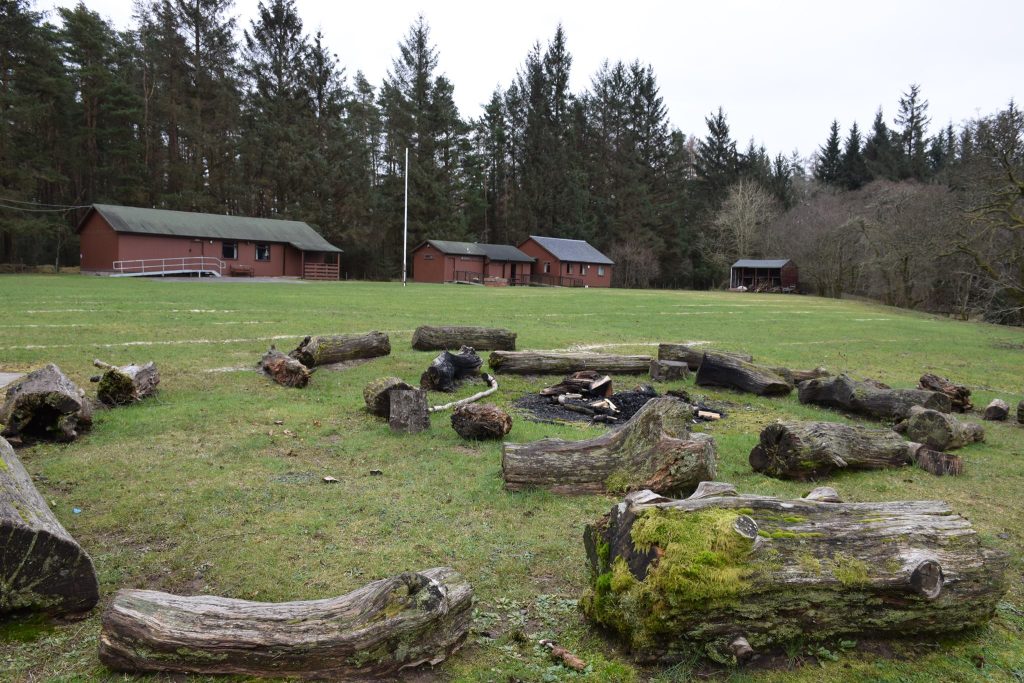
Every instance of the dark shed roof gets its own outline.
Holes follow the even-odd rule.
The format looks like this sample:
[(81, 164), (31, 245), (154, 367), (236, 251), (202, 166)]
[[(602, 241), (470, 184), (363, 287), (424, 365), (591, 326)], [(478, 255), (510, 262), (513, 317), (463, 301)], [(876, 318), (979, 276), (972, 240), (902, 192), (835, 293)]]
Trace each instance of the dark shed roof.
[[(514, 246), (506, 245), (488, 244), (442, 240), (427, 240), (424, 244), (429, 244), (444, 254), (457, 255), (483, 256), (492, 261), (521, 262), (534, 262), (533, 258), (527, 255)], [(416, 248), (421, 248), (422, 244)]]
[(187, 237), (286, 243), (304, 251), (327, 252), (339, 252), (343, 251), (332, 245), (305, 222), (296, 221), (202, 213), (95, 204), (79, 225), (79, 230), (94, 211), (99, 212), (116, 232)]
[(587, 242), (582, 240), (536, 236), (529, 237), (538, 243), (560, 261), (564, 261), (597, 264), (614, 265), (614, 262)]
[(751, 259), (741, 259), (733, 264), (731, 268), (781, 268), (790, 263), (790, 259), (767, 259), (763, 260)]

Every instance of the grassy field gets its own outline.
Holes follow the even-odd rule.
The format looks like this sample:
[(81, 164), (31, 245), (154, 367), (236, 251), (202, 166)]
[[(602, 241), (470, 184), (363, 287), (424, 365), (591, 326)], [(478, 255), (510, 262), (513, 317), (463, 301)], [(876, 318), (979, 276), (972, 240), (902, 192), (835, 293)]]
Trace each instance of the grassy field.
[[(658, 341), (702, 341), (776, 364), (804, 368), (820, 365), (909, 387), (927, 370), (969, 385), (981, 407), (997, 395), (1016, 406), (1024, 390), (1024, 335), (1021, 330), (954, 321), (868, 304), (795, 296), (616, 290), (493, 289), (429, 285), (142, 281), (70, 276), (2, 276), (0, 282), (6, 317), (0, 331), (0, 371), (25, 371), (52, 361), (87, 389), (93, 357), (116, 363), (155, 360), (163, 373), (159, 398), (137, 406), (99, 413), (93, 431), (71, 445), (36, 445), (19, 454), (62, 523), (91, 554), (100, 575), (102, 602), (88, 619), (67, 625), (16, 621), (0, 625), (0, 677), (4, 680), (117, 680), (98, 663), (96, 652), (101, 610), (119, 587), (134, 587), (272, 601), (331, 597), (400, 571), (450, 564), (470, 580), (478, 596), (474, 631), (464, 648), (423, 680), (494, 681), (682, 681), (714, 676), (743, 681), (1024, 681), (1024, 592), (1020, 584), (1024, 543), (1024, 427), (986, 423), (988, 442), (965, 449), (966, 476), (937, 478), (917, 469), (843, 475), (827, 481), (849, 500), (942, 499), (971, 520), (987, 542), (1013, 555), (1010, 592), (988, 628), (956, 638), (836, 649), (794, 648), (784, 669), (711, 671), (700, 662), (664, 670), (636, 669), (613, 643), (588, 627), (575, 606), (587, 580), (580, 532), (615, 503), (613, 496), (560, 497), (542, 492), (511, 494), (501, 488), (499, 444), (464, 443), (449, 427), (447, 414), (434, 415), (432, 431), (400, 437), (363, 411), (362, 388), (370, 379), (393, 374), (414, 382), (435, 354), (410, 350), (412, 329), (424, 323), (502, 326), (518, 331), (520, 349), (566, 349), (583, 344), (623, 353), (653, 353)], [(707, 428), (719, 443), (719, 477), (745, 492), (800, 496), (810, 487), (751, 474), (746, 459), (761, 426), (781, 416), (841, 420), (835, 413), (799, 405), (795, 395), (779, 400), (697, 389), (730, 410), (728, 418)], [(373, 330), (391, 335), (393, 355), (339, 372), (318, 371), (307, 390), (284, 390), (251, 370), (271, 342), (290, 350), (304, 334)], [(600, 432), (591, 426), (535, 424), (514, 413), (513, 442), (552, 436), (583, 438)], [(535, 641), (553, 637), (592, 664), (583, 676), (552, 665)], [(503, 377), (495, 401), (502, 406), (551, 382)], [(616, 378), (619, 388), (635, 385), (636, 378)], [(341, 480), (336, 486), (321, 483), (324, 474)]]

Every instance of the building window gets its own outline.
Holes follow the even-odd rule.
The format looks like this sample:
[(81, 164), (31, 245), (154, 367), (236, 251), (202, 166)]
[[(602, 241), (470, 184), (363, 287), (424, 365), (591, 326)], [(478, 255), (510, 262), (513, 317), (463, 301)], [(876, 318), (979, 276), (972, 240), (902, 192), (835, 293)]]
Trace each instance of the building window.
[(238, 245), (236, 241), (224, 241), (222, 244), (222, 258), (228, 260), (237, 260), (238, 256)]
[(571, 263), (567, 263), (566, 266), (566, 273), (568, 274), (572, 274), (573, 272), (573, 264)]
[(550, 266), (551, 266), (550, 262), (545, 261), (547, 262), (544, 262), (543, 271), (545, 274), (550, 273)]
[(271, 248), (269, 244), (261, 244), (257, 243), (255, 248), (256, 258), (257, 261), (271, 261)]
[(435, 257), (431, 254), (426, 254), (423, 256), (423, 260), (433, 260), (434, 258)]
[(601, 277), (605, 276), (605, 270), (604, 266), (598, 266), (598, 268), (597, 275)]

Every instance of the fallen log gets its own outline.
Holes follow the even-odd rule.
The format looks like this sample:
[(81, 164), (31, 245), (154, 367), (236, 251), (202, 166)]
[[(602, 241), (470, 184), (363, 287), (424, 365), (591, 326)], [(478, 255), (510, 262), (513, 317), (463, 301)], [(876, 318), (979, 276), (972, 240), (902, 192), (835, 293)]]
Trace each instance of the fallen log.
[(415, 388), (398, 377), (385, 377), (372, 381), (365, 386), (363, 391), (364, 401), (369, 412), (380, 417), (388, 418), (390, 414), (390, 392), (397, 389), (408, 390)]
[(315, 336), (306, 336), (296, 349), (287, 354), (309, 368), (351, 360), (372, 358), (389, 355), (391, 350), (388, 336), (378, 330), (363, 334), (346, 334)]
[(310, 371), (304, 364), (292, 357), (281, 352), (272, 345), (262, 357), (259, 364), (259, 368), (261, 372), (283, 386), (301, 388), (307, 386), (310, 378)]
[(0, 615), (23, 611), (36, 611), (56, 615), (77, 615), (87, 612), (97, 603), (99, 595), (97, 577), (90, 557), (59, 522), (33, 484), (31, 478), (7, 441), (0, 437), (0, 562)]
[(532, 487), (544, 488), (558, 493), (575, 494), (630, 490), (646, 488), (665, 493), (693, 491), (701, 481), (714, 479), (717, 467), (715, 441), (707, 435), (688, 433), (693, 407), (674, 398), (653, 398), (618, 429), (588, 440), (570, 441), (549, 438), (526, 444), (507, 443), (503, 444), (502, 473), (506, 490), (517, 491)]
[(462, 346), (457, 354), (446, 351), (442, 351), (421, 376), (420, 381), (421, 388), (428, 390), (449, 392), (454, 391), (460, 381), (466, 378), (479, 374), (482, 364), (482, 360), (471, 347)]
[(580, 352), (576, 353), (517, 351), (493, 351), (489, 357), (489, 366), (496, 372), (515, 374), (567, 374), (584, 370), (593, 370), (600, 373), (611, 374), (643, 374), (648, 373), (651, 357), (641, 355), (617, 355)]
[(544, 396), (557, 396), (565, 394), (578, 394), (589, 397), (600, 396), (607, 397), (613, 394), (613, 386), (610, 376), (591, 370), (584, 370), (567, 375), (560, 383), (540, 390), (540, 394)]
[(451, 417), (451, 423), (454, 430), (462, 437), (468, 439), (498, 439), (508, 434), (512, 426), (512, 419), (508, 413), (494, 405), (486, 404), (468, 404), (457, 407)]
[(705, 352), (710, 351), (722, 355), (731, 356), (745, 362), (753, 362), (752, 355), (688, 346), (683, 344), (667, 343), (660, 343), (658, 350), (658, 360), (685, 362), (691, 371), (699, 370)]
[(420, 326), (414, 332), (412, 339), (412, 347), (419, 351), (446, 350), (467, 346), (479, 350), (515, 350), (517, 333), (503, 328), (492, 328), (469, 326)]
[(1009, 405), (1004, 401), (1000, 399), (995, 399), (989, 403), (984, 412), (983, 419), (990, 421), (1005, 421), (1009, 414)]
[(932, 449), (943, 451), (960, 448), (971, 443), (984, 441), (984, 428), (979, 424), (962, 422), (949, 414), (913, 405), (909, 410), (905, 432), (906, 437), (912, 441), (921, 443)]
[(761, 432), (758, 444), (750, 452), (748, 461), (753, 470), (773, 477), (785, 479), (808, 479), (819, 478), (841, 470), (880, 469), (905, 466), (910, 460), (911, 454), (907, 442), (891, 430), (828, 422), (779, 422), (766, 426)]
[(114, 366), (95, 358), (92, 365), (105, 371), (98, 380), (97, 397), (100, 402), (109, 406), (125, 405), (140, 401), (155, 394), (160, 380), (159, 371), (153, 362), (149, 362), (143, 365), (132, 364), (120, 367)]
[(783, 378), (786, 382), (795, 387), (799, 383), (804, 381), (826, 377), (833, 375), (825, 367), (818, 367), (811, 370), (802, 371), (783, 367), (769, 368)]
[(716, 386), (730, 388), (765, 396), (784, 395), (792, 391), (792, 385), (771, 369), (741, 360), (737, 357), (706, 351), (696, 375), (695, 381), (698, 386)]
[(429, 410), (425, 391), (419, 389), (405, 390), (396, 389), (390, 392), (390, 401), (389, 424), (391, 431), (401, 433), (417, 433), (430, 428)]
[(660, 382), (686, 379), (689, 375), (689, 368), (687, 363), (682, 361), (652, 360), (650, 364), (650, 374), (651, 380)]
[(472, 588), (451, 568), (435, 568), (376, 581), (344, 596), (322, 600), (275, 603), (263, 603), (202, 595), (186, 597), (148, 590), (119, 590), (103, 616), (99, 650), (100, 662), (115, 671), (199, 674), (228, 674), (280, 678), (322, 678), (356, 680), (400, 678), (405, 671), (425, 663), (438, 664), (463, 644), (472, 620)]
[(489, 388), (465, 398), (440, 405), (430, 406), (429, 413), (437, 412), (470, 404), (494, 393), (498, 390), (499, 386), (495, 377), (486, 373), (482, 373), (482, 378), (487, 383)]
[(926, 471), (937, 476), (949, 475), (954, 476), (962, 474), (964, 469), (964, 464), (960, 456), (933, 450), (922, 444), (910, 443), (911, 459), (917, 466)]
[(763, 653), (841, 638), (929, 635), (954, 632), (983, 625), (990, 619), (1007, 589), (1008, 554), (982, 546), (970, 523), (939, 501), (852, 503), (793, 500), (747, 495), (675, 500), (653, 497), (647, 491), (629, 495), (598, 523), (587, 527), (584, 540), (591, 571), (590, 586), (580, 603), (586, 616), (621, 635), (639, 661), (667, 663), (708, 655), (719, 661), (733, 661), (739, 637), (755, 652)]
[(929, 373), (920, 376), (918, 389), (936, 391), (946, 394), (950, 398), (952, 411), (962, 413), (971, 410), (973, 406), (970, 400), (971, 390), (964, 386), (955, 384), (945, 378)]
[(1019, 424), (1024, 424), (1024, 400), (1021, 400), (1018, 405), (1017, 410), (1017, 420)]
[(911, 407), (917, 405), (946, 413), (950, 412), (951, 404), (949, 397), (942, 393), (915, 389), (897, 389), (879, 388), (877, 384), (869, 381), (857, 381), (844, 374), (834, 377), (809, 380), (798, 385), (798, 393), (800, 402), (828, 407), (868, 416), (878, 419), (895, 420), (904, 419), (908, 414)]
[(49, 364), (28, 374), (19, 382), (8, 387), (4, 404), (0, 408), (0, 422), (3, 426), (0, 436), (23, 442), (46, 440), (69, 442), (77, 438), (80, 432), (88, 429), (92, 423), (92, 408), (83, 391), (76, 385), (54, 364)]

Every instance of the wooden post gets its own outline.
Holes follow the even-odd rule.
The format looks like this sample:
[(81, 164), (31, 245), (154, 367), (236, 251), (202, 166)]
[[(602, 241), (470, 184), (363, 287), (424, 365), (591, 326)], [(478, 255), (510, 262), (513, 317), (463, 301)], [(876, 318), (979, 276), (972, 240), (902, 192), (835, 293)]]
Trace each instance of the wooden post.
[(389, 424), (392, 431), (398, 433), (417, 433), (430, 428), (430, 418), (426, 392), (418, 389), (410, 390), (394, 390), (390, 392), (390, 407)]

